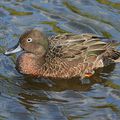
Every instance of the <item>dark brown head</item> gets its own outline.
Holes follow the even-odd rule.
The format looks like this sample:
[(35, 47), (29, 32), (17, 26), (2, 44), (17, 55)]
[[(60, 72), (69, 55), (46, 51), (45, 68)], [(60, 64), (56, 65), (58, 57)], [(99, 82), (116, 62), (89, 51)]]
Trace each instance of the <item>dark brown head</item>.
[(48, 41), (44, 34), (40, 31), (36, 29), (32, 29), (32, 30), (26, 32), (22, 35), (21, 36), (17, 45), (13, 48), (5, 52), (6, 56), (7, 55), (18, 52), (22, 50), (24, 50), (26, 52), (41, 56), (43, 56), (46, 52), (48, 48)]

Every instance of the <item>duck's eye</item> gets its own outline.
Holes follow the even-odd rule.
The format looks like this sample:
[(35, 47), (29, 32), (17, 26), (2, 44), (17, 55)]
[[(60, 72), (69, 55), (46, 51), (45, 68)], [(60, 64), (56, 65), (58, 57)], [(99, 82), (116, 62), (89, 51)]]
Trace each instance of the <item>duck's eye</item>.
[(32, 38), (28, 38), (27, 41), (28, 42), (32, 42)]

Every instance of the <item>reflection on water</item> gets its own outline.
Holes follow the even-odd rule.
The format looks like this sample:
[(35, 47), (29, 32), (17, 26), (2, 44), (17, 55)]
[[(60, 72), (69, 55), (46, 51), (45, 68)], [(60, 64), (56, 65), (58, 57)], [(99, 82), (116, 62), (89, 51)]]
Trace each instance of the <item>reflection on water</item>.
[(29, 120), (91, 120), (120, 120), (120, 81), (119, 82), (120, 74), (120, 65), (119, 63), (115, 65), (114, 64), (102, 69), (97, 70), (95, 75), (92, 78), (81, 81), (77, 78), (68, 80), (48, 80), (41, 78), (37, 79), (26, 76), (20, 75), (15, 69), (15, 62), (18, 55), (13, 55), (9, 57), (4, 56), (3, 53), (5, 49), (15, 45), (18, 40), (19, 36), (27, 29), (35, 27), (39, 27), (48, 35), (60, 33), (70, 32), (75, 33), (87, 33), (85, 32), (93, 33), (104, 36), (108, 38), (115, 39), (119, 41), (120, 31), (120, 0), (75, 0), (32, 0), (31, 2), (28, 0), (1, 0), (0, 3), (0, 67), (1, 65), (0, 74), (0, 120), (22, 120), (20, 119)]

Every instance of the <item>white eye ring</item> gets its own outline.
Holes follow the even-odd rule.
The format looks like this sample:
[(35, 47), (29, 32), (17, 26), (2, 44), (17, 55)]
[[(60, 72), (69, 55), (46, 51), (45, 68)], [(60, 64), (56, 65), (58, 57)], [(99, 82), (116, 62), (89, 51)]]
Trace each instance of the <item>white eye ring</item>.
[(28, 42), (32, 42), (32, 38), (28, 38), (27, 41)]

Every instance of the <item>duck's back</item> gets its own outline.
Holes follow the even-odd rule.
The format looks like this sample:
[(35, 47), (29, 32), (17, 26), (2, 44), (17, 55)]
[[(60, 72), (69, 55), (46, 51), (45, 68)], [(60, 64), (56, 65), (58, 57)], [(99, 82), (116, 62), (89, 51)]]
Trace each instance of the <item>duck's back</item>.
[(86, 34), (76, 35), (67, 33), (65, 34), (54, 36), (49, 38), (49, 49), (46, 55), (46, 62), (45, 66), (47, 66), (47, 69), (44, 75), (52, 77), (65, 78), (78, 77), (82, 77), (82, 78), (88, 75), (88, 74), (92, 75), (94, 73), (94, 69), (108, 65), (115, 60), (119, 58), (120, 54), (119, 52), (115, 50), (115, 45), (116, 43), (110, 40), (104, 39), (106, 38), (95, 36), (97, 35), (90, 34)]

